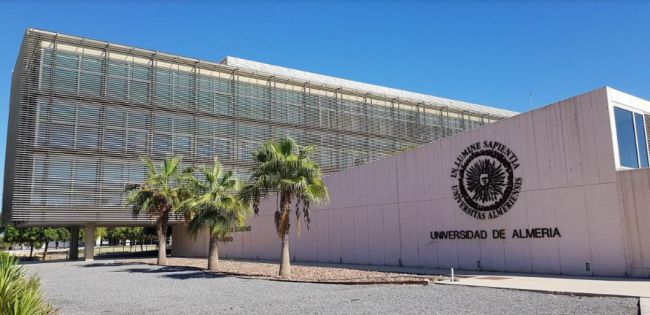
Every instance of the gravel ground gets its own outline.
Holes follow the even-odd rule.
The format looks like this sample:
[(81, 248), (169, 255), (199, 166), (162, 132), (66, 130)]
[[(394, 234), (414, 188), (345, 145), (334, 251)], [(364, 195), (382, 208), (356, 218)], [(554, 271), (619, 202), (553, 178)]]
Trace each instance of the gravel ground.
[[(390, 272), (384, 272), (351, 268), (309, 265), (301, 265), (295, 264), (291, 266), (292, 272), (291, 281), (337, 282), (340, 283), (380, 282), (401, 283), (412, 281), (434, 281), (439, 277), (432, 275), (418, 275)], [(235, 275), (248, 278), (267, 279), (278, 279), (279, 265), (277, 262), (272, 262), (220, 260), (218, 268), (218, 274), (229, 275)], [(168, 257), (167, 266), (187, 267), (191, 267), (199, 269), (207, 269), (207, 259), (203, 258), (188, 258)], [(153, 258), (143, 258), (139, 259), (122, 260), (128, 263), (139, 263), (155, 265), (157, 259)]]
[(282, 282), (212, 275), (192, 268), (151, 266), (139, 264), (128, 264), (106, 260), (92, 263), (74, 262), (60, 262), (29, 264), (26, 268), (41, 277), (45, 295), (62, 314), (172, 314), (267, 313), (274, 314), (285, 313), (385, 314), (392, 313), (411, 314), (415, 313), (440, 314), (528, 314), (532, 313), (561, 314), (637, 314), (638, 299), (632, 298), (579, 297), (497, 289), (441, 285), (416, 286), (388, 285), (357, 286)]

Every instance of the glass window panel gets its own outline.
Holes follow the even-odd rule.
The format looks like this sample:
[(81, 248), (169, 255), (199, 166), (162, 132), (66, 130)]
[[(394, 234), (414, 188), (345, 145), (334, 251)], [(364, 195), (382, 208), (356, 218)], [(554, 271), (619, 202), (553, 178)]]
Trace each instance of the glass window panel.
[(112, 60), (111, 59), (108, 63), (108, 71), (109, 75), (114, 76), (128, 77), (128, 66), (126, 63), (118, 61)]
[(637, 144), (639, 152), (640, 164), (641, 167), (648, 167), (648, 145), (646, 139), (644, 119), (643, 115), (635, 113), (636, 136)]
[(172, 118), (168, 116), (165, 116), (159, 115), (155, 117), (155, 123), (154, 127), (156, 130), (163, 131), (171, 132), (172, 130)]
[(128, 170), (127, 181), (129, 183), (139, 183), (137, 184), (144, 182), (145, 178), (145, 168), (141, 163), (137, 162), (135, 163), (137, 164), (131, 164), (128, 166)]
[(213, 124), (216, 136), (217, 135), (218, 135), (226, 137), (232, 137), (233, 135), (233, 123), (224, 121), (214, 121)]
[(171, 135), (165, 134), (156, 133), (154, 137), (154, 152), (158, 154), (164, 154), (171, 153), (171, 145), (172, 139)]
[(155, 78), (157, 83), (172, 84), (170, 70), (166, 69), (156, 69), (155, 76), (156, 74), (156, 78)]
[(131, 81), (131, 87), (130, 91), (131, 95), (130, 99), (136, 102), (143, 103), (148, 103), (149, 101), (149, 83), (147, 82), (135, 81)]
[(57, 101), (52, 104), (50, 116), (52, 120), (57, 121), (67, 122), (74, 123), (75, 121), (75, 106), (62, 103)]
[(70, 70), (61, 68), (57, 68), (54, 72), (53, 84), (55, 89), (59, 91), (68, 92), (77, 92), (78, 70)]
[(127, 145), (127, 149), (129, 152), (146, 153), (147, 149), (147, 138), (148, 132), (130, 130), (128, 134)]
[(75, 166), (74, 175), (74, 180), (75, 190), (78, 186), (87, 187), (94, 187), (96, 183), (97, 175), (97, 163), (89, 161), (77, 161)]
[(128, 114), (128, 124), (129, 128), (147, 129), (148, 125), (149, 117), (147, 113), (133, 112)]
[(83, 161), (79, 160), (75, 162), (73, 180), (73, 192), (72, 199), (75, 205), (90, 205), (95, 203), (95, 195), (97, 188), (97, 163), (92, 161)]
[(175, 104), (182, 107), (189, 107), (191, 106), (190, 102), (191, 98), (191, 91), (189, 87), (185, 87), (177, 86), (175, 90)]
[(49, 68), (45, 68), (45, 67), (42, 69), (40, 87), (43, 89), (50, 88), (52, 83), (52, 70)]
[(210, 92), (212, 92), (214, 88), (214, 80), (210, 77), (200, 76), (199, 75), (198, 80), (199, 89)]
[(209, 158), (213, 157), (214, 153), (213, 146), (212, 147), (213, 141), (211, 138), (199, 138), (197, 144), (197, 153), (200, 158)]
[(43, 49), (42, 51), (42, 55), (43, 65), (47, 65), (50, 66), (52, 65), (53, 57), (53, 53), (51, 49)]
[(102, 192), (102, 197), (101, 204), (109, 206), (120, 206), (122, 203), (124, 193), (123, 189), (123, 185), (112, 185), (103, 187)]
[(132, 76), (134, 79), (147, 80), (148, 82), (150, 75), (150, 67), (146, 65), (134, 64), (131, 65), (132, 69)]
[(80, 56), (75, 54), (58, 51), (57, 51), (55, 55), (55, 59), (56, 67), (64, 67), (68, 68), (77, 69), (78, 67), (79, 57)]
[(128, 92), (128, 83), (127, 79), (113, 77), (109, 77), (107, 87), (107, 95), (111, 97), (123, 100), (127, 98)]
[(104, 146), (106, 149), (119, 151), (123, 151), (125, 146), (125, 134), (124, 130), (107, 129), (105, 132), (104, 141)]
[(172, 97), (173, 95), (171, 85), (169, 85), (157, 83), (155, 86), (155, 98), (156, 102), (164, 104), (170, 104), (172, 101)]
[(102, 59), (89, 56), (83, 56), (81, 62), (81, 69), (86, 71), (95, 72), (99, 73), (102, 72)]
[(78, 110), (78, 120), (80, 124), (86, 124), (93, 125), (97, 126), (99, 123), (99, 109), (94, 107), (86, 106), (81, 106)]
[(215, 109), (216, 113), (224, 115), (232, 115), (231, 106), (231, 98), (232, 97), (223, 95), (217, 94), (215, 96)]
[(191, 149), (191, 139), (189, 136), (183, 135), (175, 135), (174, 138), (174, 152), (177, 153), (183, 153), (187, 154), (190, 153)]
[(204, 119), (199, 119), (197, 122), (197, 134), (202, 135), (209, 136), (213, 136), (214, 134), (214, 126), (212, 122), (208, 120)]
[(225, 94), (231, 94), (232, 92), (232, 82), (233, 81), (225, 79), (217, 78), (215, 80), (215, 87), (218, 92)]
[(186, 87), (191, 85), (191, 74), (183, 72), (178, 72), (176, 73), (177, 77), (176, 84), (179, 86), (186, 86)]
[(252, 153), (256, 150), (258, 146), (257, 143), (253, 142), (245, 141), (239, 141), (238, 148), (237, 156), (238, 160), (247, 161), (252, 159)]
[(46, 205), (53, 206), (60, 206), (69, 205), (70, 199), (69, 192), (64, 189), (53, 187), (52, 189), (47, 191), (46, 204)]
[(47, 180), (50, 181), (65, 182), (69, 182), (71, 178), (72, 165), (71, 161), (65, 160), (61, 160), (54, 157), (49, 163), (47, 173)]
[(75, 188), (72, 198), (71, 204), (77, 206), (84, 206), (95, 205), (95, 190), (91, 188), (87, 188)]
[(123, 181), (122, 174), (122, 165), (118, 163), (105, 161), (103, 164), (102, 171), (102, 181), (105, 182), (120, 183)]
[(247, 117), (245, 118), (251, 117), (251, 99), (246, 97), (238, 97), (236, 106), (237, 110), (237, 115), (240, 117)]
[(199, 110), (206, 112), (212, 112), (214, 109), (214, 101), (213, 99), (214, 95), (212, 92), (200, 91), (198, 93), (198, 102)]
[(98, 147), (99, 135), (97, 127), (79, 126), (77, 133), (77, 148), (88, 149), (95, 149)]
[(232, 143), (230, 140), (217, 138), (215, 141), (216, 154), (220, 160), (232, 160)]
[(32, 190), (30, 198), (30, 204), (35, 205), (42, 204), (43, 200), (42, 189), (45, 182), (45, 164), (41, 157), (35, 156), (34, 159), (34, 163), (32, 175)]
[(106, 111), (106, 125), (112, 127), (124, 127), (125, 125), (125, 113), (122, 111), (117, 110), (113, 109), (110, 109)]
[(192, 122), (192, 118), (188, 117), (176, 117), (174, 120), (174, 132), (189, 133), (191, 133), (193, 124)]
[(40, 121), (38, 124), (38, 128), (36, 133), (37, 135), (37, 144), (40, 145), (47, 145), (47, 141), (48, 141), (47, 137), (48, 131), (48, 126), (46, 121)]
[(80, 75), (80, 92), (87, 94), (98, 96), (101, 94), (101, 87), (103, 79), (103, 76), (99, 74), (82, 72)]
[(49, 136), (49, 144), (56, 147), (72, 148), (74, 144), (74, 125), (51, 124), (49, 128), (50, 133)]
[(615, 113), (616, 128), (617, 132), (617, 137), (620, 165), (625, 167), (638, 168), (638, 159), (634, 129), (633, 113), (623, 109), (615, 107), (614, 109)]

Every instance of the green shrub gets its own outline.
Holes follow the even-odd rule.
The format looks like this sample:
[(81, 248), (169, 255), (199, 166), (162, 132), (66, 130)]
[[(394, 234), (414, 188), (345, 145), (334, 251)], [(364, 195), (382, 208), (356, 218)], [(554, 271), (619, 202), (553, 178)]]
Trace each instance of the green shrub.
[(26, 275), (23, 267), (17, 264), (17, 258), (6, 253), (0, 253), (0, 314), (15, 315), (28, 315), (53, 314), (51, 306), (44, 302), (40, 290), (40, 283), (38, 277)]

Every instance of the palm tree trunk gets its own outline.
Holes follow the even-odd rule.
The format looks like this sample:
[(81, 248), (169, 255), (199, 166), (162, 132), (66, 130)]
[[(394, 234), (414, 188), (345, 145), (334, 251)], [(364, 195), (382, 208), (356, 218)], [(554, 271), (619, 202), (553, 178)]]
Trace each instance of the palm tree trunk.
[(289, 234), (287, 233), (283, 235), (282, 240), (282, 247), (280, 271), (279, 272), (280, 277), (285, 278), (290, 278), (291, 276), (290, 256), (289, 249)]
[(280, 269), (279, 273), (280, 277), (285, 278), (290, 278), (291, 276), (290, 258), (289, 247), (289, 240), (290, 218), (291, 195), (286, 192), (282, 192), (280, 199), (280, 214), (277, 222), (279, 234), (281, 235), (282, 244), (281, 261)]
[(156, 230), (157, 230), (158, 242), (158, 252), (157, 265), (166, 265), (167, 263), (166, 250), (166, 225), (162, 220), (158, 220)]
[(218, 236), (214, 235), (210, 235), (209, 245), (208, 264), (208, 270), (211, 271), (216, 272), (218, 268), (217, 267), (219, 263), (218, 250)]
[(44, 251), (42, 256), (42, 260), (45, 261), (48, 249), (49, 242), (47, 241), (46, 240), (45, 245)]

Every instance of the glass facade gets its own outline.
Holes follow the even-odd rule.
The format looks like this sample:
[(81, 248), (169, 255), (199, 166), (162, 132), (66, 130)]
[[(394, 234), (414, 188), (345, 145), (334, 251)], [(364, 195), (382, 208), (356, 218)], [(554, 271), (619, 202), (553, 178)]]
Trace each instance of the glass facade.
[(477, 112), (450, 109), (446, 105), (415, 103), (373, 95), (356, 93), (240, 71), (219, 64), (190, 62), (143, 52), (131, 53), (125, 49), (115, 49), (110, 46), (87, 45), (82, 41), (35, 37), (24, 40), (23, 49), (33, 52), (25, 61), (31, 70), (23, 81), (21, 106), (23, 113), (18, 124), (24, 135), (17, 141), (14, 203), (38, 207), (91, 208), (117, 207), (124, 209), (125, 184), (141, 182), (145, 174), (139, 158), (147, 154), (157, 161), (172, 155), (181, 155), (185, 166), (210, 163), (215, 156), (243, 178), (251, 164), (251, 153), (265, 140), (289, 135), (302, 144), (317, 146), (315, 158), (327, 174), (393, 154), (398, 151), (504, 118)]
[(643, 115), (617, 107), (614, 107), (615, 120), (616, 126), (619, 161), (620, 166), (631, 168), (648, 167), (648, 143), (646, 139), (646, 129)]

